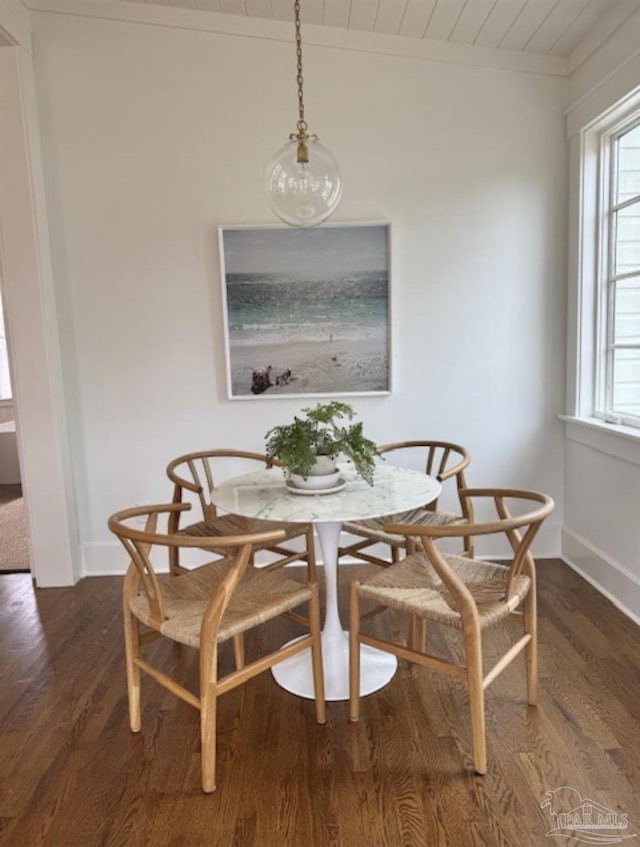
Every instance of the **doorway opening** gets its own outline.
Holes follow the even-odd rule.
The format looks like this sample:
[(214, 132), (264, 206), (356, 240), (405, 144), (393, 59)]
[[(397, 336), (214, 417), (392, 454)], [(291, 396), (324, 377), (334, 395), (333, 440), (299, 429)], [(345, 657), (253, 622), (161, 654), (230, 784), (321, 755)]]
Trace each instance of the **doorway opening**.
[(0, 573), (30, 572), (29, 546), (16, 433), (16, 418), (4, 317), (3, 296), (0, 296)]

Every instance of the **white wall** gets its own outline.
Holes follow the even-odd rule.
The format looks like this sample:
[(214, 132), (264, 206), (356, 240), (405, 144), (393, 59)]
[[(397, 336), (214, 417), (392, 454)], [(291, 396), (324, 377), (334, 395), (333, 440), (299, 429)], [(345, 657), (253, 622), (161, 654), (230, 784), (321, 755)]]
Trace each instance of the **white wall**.
[[(607, 431), (568, 420), (566, 428), (565, 469), (565, 524), (563, 528), (562, 549), (563, 557), (628, 613), (640, 620), (640, 439), (637, 435), (624, 434), (620, 428), (609, 427)], [(568, 128), (570, 147), (570, 234), (567, 410), (571, 416), (580, 412), (577, 369), (579, 329), (576, 317), (579, 310), (579, 280), (580, 266), (578, 249), (580, 204), (583, 200), (580, 177), (580, 133), (598, 117), (615, 106), (621, 109), (629, 96), (640, 89), (640, 10), (624, 22), (598, 50), (589, 54), (583, 49), (574, 64), (570, 80), (570, 106), (568, 110)]]
[(49, 249), (32, 66), (29, 52), (30, 36), (23, 26), (22, 7), (9, 4), (0, 10), (2, 22), (20, 46), (0, 48), (0, 257), (0, 261), (17, 423), (17, 444), (29, 532), (31, 573), (40, 587), (74, 583), (80, 570), (75, 515), (74, 488), (67, 448), (66, 410), (62, 402), (62, 378)]
[[(139, 501), (170, 499), (165, 463), (180, 452), (217, 445), (261, 449), (266, 430), (299, 410), (300, 400), (228, 401), (225, 396), (224, 359), (216, 225), (273, 222), (262, 192), (264, 165), (294, 127), (296, 116), (293, 44), (272, 38), (276, 28), (251, 22), (252, 37), (44, 13), (33, 14), (36, 74), (57, 296), (85, 572), (107, 572), (123, 567), (122, 556), (105, 527), (109, 513)], [(308, 121), (341, 162), (346, 191), (335, 221), (388, 219), (392, 223), (394, 395), (353, 400), (372, 438), (381, 441), (422, 436), (443, 437), (465, 444), (473, 455), (468, 482), (536, 487), (552, 493), (559, 505), (540, 537), (538, 552), (557, 555), (562, 514), (562, 426), (565, 305), (566, 191), (565, 80), (557, 76), (431, 61), (344, 48), (308, 45), (305, 49), (305, 89)]]

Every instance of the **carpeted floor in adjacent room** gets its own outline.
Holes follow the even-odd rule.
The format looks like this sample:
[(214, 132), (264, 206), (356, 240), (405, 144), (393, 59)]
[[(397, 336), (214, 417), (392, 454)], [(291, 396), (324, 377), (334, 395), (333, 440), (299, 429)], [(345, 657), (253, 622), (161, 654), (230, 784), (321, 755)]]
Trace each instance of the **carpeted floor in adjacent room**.
[(0, 573), (9, 571), (10, 572), (29, 571), (30, 567), (27, 529), (21, 485), (0, 485)]

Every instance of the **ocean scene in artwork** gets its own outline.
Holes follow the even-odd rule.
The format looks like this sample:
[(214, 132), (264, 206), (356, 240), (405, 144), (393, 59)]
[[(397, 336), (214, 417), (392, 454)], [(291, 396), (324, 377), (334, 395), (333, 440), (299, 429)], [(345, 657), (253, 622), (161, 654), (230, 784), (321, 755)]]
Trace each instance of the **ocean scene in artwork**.
[(302, 230), (271, 228), (223, 230), (224, 285), (231, 396), (355, 393), (389, 391), (389, 301), (388, 226), (380, 225)]
[(388, 322), (388, 282), (386, 270), (304, 277), (284, 274), (227, 274), (227, 299), (230, 341), (232, 345), (253, 344), (270, 344), (286, 341), (327, 341), (332, 335), (334, 340), (364, 338), (386, 334)]

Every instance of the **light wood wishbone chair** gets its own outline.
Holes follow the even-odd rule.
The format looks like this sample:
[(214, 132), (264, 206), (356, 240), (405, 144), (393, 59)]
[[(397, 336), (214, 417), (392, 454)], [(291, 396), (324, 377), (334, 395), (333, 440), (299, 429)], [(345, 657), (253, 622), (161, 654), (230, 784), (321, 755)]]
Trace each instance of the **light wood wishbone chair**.
[[(426, 474), (435, 477), (441, 484), (450, 479), (455, 480), (460, 507), (459, 514), (439, 509), (437, 500), (418, 508), (391, 516), (348, 522), (343, 525), (343, 531), (357, 538), (340, 547), (339, 553), (340, 557), (348, 556), (385, 567), (415, 550), (416, 536), (389, 532), (384, 526), (389, 523), (417, 526), (429, 525), (444, 526), (473, 520), (472, 505), (459, 497), (459, 492), (466, 487), (464, 472), (472, 459), (464, 447), (450, 442), (434, 440), (413, 440), (389, 443), (378, 447), (377, 452), (394, 464), (402, 465), (417, 451), (424, 453), (424, 469)], [(464, 556), (473, 557), (473, 540), (470, 535), (462, 539)], [(390, 549), (390, 559), (374, 554), (371, 549), (380, 544), (388, 545)]]
[[(276, 545), (285, 536), (282, 530), (241, 535), (189, 536), (157, 531), (158, 517), (171, 517), (190, 508), (189, 504), (169, 504), (133, 508), (118, 512), (109, 519), (108, 528), (117, 535), (131, 559), (124, 581), (122, 595), (130, 727), (135, 733), (141, 729), (140, 689), (140, 670), (145, 672), (170, 691), (200, 711), (202, 787), (206, 793), (215, 790), (216, 715), (218, 697), (286, 658), (307, 648), (311, 648), (316, 716), (319, 723), (326, 722), (321, 654), (318, 594), (315, 580), (304, 583), (294, 581), (280, 572), (251, 567), (250, 560), (256, 545)], [(309, 606), (308, 634), (294, 642), (240, 667), (220, 679), (218, 673), (218, 645), (280, 615), (290, 616), (298, 622), (303, 620), (293, 609), (302, 604)], [(161, 636), (199, 650), (200, 683), (198, 693), (193, 693), (141, 657), (141, 647)], [(207, 550), (228, 552), (226, 557), (173, 577), (159, 578), (150, 560), (155, 547), (170, 550), (197, 547)], [(132, 522), (145, 520), (145, 529), (136, 528)]]
[[(528, 699), (533, 706), (537, 698), (537, 665), (536, 572), (530, 546), (543, 521), (553, 511), (554, 503), (549, 496), (534, 491), (503, 489), (468, 489), (460, 491), (461, 499), (493, 502), (498, 518), (484, 522), (442, 526), (428, 525), (386, 524), (385, 530), (394, 534), (412, 536), (421, 540), (423, 549), (413, 553), (362, 582), (352, 581), (349, 588), (350, 670), (350, 719), (356, 721), (359, 717), (359, 667), (360, 645), (368, 645), (424, 666), (456, 676), (466, 684), (469, 694), (474, 769), (482, 775), (486, 772), (484, 690), (522, 650), (526, 650)], [(360, 599), (402, 612), (415, 621), (406, 645), (394, 643), (361, 633)], [(511, 562), (507, 565), (443, 553), (437, 547), (438, 539), (454, 537), (461, 538), (500, 534), (506, 536), (512, 551)], [(524, 632), (487, 674), (483, 671), (482, 634), (484, 630), (502, 623), (521, 607)], [(429, 654), (424, 650), (424, 624), (427, 620), (463, 631), (464, 663), (460, 665)], [(508, 503), (519, 505), (519, 514), (512, 515)]]
[[(315, 561), (313, 528), (311, 524), (292, 523), (269, 521), (219, 512), (211, 500), (211, 494), (220, 480), (217, 472), (224, 461), (227, 472), (234, 464), (238, 468), (237, 473), (248, 472), (255, 463), (268, 469), (278, 463), (261, 453), (234, 449), (213, 449), (183, 455), (172, 460), (167, 467), (167, 475), (174, 485), (173, 503), (182, 503), (190, 493), (199, 504), (201, 513), (196, 521), (181, 525), (181, 511), (174, 512), (170, 517), (169, 532), (196, 537), (241, 535), (270, 532), (276, 529), (281, 532), (276, 542), (271, 538), (254, 543), (254, 551), (265, 550), (274, 554), (273, 561), (264, 566), (270, 569), (276, 569), (295, 561), (307, 562), (311, 579), (315, 581)], [(170, 564), (172, 575), (186, 571), (180, 564), (178, 547), (170, 552)], [(300, 550), (283, 545), (282, 541), (290, 542), (295, 539), (301, 539)]]

